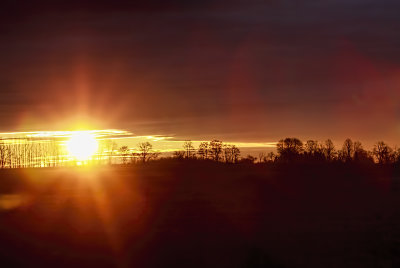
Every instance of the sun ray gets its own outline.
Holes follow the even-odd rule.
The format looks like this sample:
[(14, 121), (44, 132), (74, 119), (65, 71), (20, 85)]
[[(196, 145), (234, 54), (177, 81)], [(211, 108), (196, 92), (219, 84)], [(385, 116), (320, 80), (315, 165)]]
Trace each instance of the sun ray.
[(95, 136), (91, 133), (83, 131), (78, 131), (74, 133), (73, 133), (71, 137), (67, 142), (66, 144), (69, 154), (79, 161), (84, 161), (88, 160), (95, 155), (98, 149), (98, 141), (97, 141)]

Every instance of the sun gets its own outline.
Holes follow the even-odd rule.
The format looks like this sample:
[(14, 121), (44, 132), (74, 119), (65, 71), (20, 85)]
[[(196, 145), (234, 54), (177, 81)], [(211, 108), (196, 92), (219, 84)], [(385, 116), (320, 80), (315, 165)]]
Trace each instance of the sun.
[(82, 161), (88, 160), (97, 152), (98, 148), (98, 142), (93, 134), (92, 134), (88, 132), (80, 131), (79, 131), (72, 134), (71, 138), (67, 141), (66, 145), (70, 155), (77, 159), (77, 160)]

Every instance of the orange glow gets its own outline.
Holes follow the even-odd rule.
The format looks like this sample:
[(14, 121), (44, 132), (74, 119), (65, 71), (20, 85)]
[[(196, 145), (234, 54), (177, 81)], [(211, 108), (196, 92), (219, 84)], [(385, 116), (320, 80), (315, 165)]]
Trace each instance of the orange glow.
[(91, 133), (82, 131), (77, 131), (79, 132), (75, 132), (67, 142), (67, 147), (69, 154), (78, 160), (81, 161), (89, 160), (96, 153), (98, 149), (98, 141), (97, 141), (95, 136)]

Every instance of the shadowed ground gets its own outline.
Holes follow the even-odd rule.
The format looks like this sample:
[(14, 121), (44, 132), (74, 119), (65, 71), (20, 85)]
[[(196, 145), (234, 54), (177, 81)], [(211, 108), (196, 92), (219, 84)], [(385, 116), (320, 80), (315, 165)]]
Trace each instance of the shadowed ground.
[(379, 169), (370, 167), (336, 166), (293, 166), (227, 165), (204, 162), (186, 162), (161, 161), (132, 167), (117, 167), (21, 170), (0, 170), (0, 230), (1, 250), (0, 255), (2, 266), (121, 267), (365, 267), (394, 267), (400, 264), (400, 217), (397, 178), (392, 169)]

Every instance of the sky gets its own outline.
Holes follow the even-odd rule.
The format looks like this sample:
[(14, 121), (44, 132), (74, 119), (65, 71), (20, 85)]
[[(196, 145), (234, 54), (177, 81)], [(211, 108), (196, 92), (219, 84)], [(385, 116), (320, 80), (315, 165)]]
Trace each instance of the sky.
[(174, 140), (208, 140), (216, 138), (229, 142), (270, 143), (285, 137), (323, 140), (330, 138), (340, 143), (347, 137), (362, 141), (368, 146), (381, 139), (400, 146), (400, 2), (394, 0), (358, 1), (351, 0), (299, 1), (280, 0), (184, 1), (117, 1), (10, 1), (1, 2), (0, 18), (0, 131), (63, 131), (82, 125), (96, 129), (118, 129), (127, 131), (134, 136), (164, 136)]

